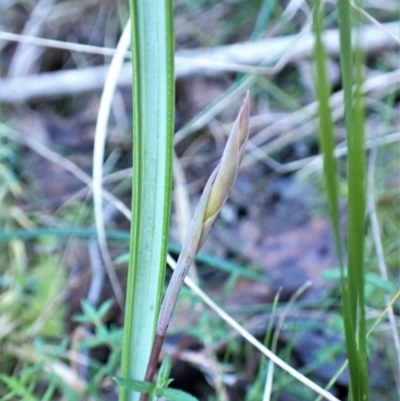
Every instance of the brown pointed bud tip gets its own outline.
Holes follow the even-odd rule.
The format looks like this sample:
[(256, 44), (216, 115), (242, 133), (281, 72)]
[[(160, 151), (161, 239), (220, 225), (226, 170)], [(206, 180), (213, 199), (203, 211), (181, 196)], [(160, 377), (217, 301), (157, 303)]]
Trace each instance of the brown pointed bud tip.
[(219, 212), (226, 200), (236, 178), (239, 166), (249, 134), (250, 99), (249, 92), (247, 92), (244, 102), (233, 125), (231, 132), (225, 147), (211, 191), (208, 201), (206, 211), (204, 217), (204, 222)]

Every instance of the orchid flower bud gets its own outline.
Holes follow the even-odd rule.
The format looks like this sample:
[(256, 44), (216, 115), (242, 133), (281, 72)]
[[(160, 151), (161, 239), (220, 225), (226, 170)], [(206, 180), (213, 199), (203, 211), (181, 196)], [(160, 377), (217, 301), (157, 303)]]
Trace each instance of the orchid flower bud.
[[(247, 93), (243, 105), (233, 126), (220, 162), (214, 170), (208, 180), (198, 203), (180, 254), (178, 259), (176, 268), (170, 282), (161, 307), (157, 329), (157, 335), (160, 340), (157, 344), (160, 348), (164, 337), (176, 303), (178, 296), (186, 275), (197, 254), (211, 230), (214, 223), (230, 192), (236, 178), (249, 133), (250, 99), (249, 93)], [(160, 350), (152, 352), (156, 353)]]
[(208, 181), (213, 180), (210, 193), (203, 192), (202, 197), (207, 197), (207, 205), (204, 214), (203, 227), (197, 250), (201, 248), (213, 225), (220, 211), (227, 199), (234, 183), (236, 179), (240, 163), (243, 156), (244, 150), (249, 134), (249, 124), (250, 108), (249, 93), (247, 93), (243, 105), (240, 110), (236, 120), (233, 126), (222, 156), (221, 160)]

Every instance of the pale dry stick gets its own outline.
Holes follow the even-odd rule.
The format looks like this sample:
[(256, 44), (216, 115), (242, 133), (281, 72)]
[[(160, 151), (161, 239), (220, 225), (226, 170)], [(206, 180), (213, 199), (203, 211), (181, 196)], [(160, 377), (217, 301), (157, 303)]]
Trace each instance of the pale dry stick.
[[(272, 140), (262, 147), (255, 150), (257, 148), (250, 139), (249, 142), (249, 148), (250, 150), (254, 149), (255, 156), (265, 164), (270, 166), (279, 172), (286, 172), (288, 168), (281, 165), (279, 169), (277, 162), (271, 162), (268, 154), (276, 152), (288, 145), (305, 137), (314, 134), (317, 128), (317, 123), (316, 116), (309, 115), (309, 120), (304, 119), (300, 127), (292, 126), (280, 131), (285, 131), (282, 135)], [(332, 114), (332, 121), (335, 122), (344, 116), (344, 108), (343, 103), (333, 105)], [(243, 162), (243, 166), (247, 166), (252, 164), (252, 160), (247, 156)], [(297, 163), (303, 163), (300, 160), (293, 162), (293, 166)], [(271, 129), (270, 134), (273, 134), (274, 129)], [(275, 129), (279, 127), (275, 125)], [(264, 155), (264, 160), (262, 155)]]
[(124, 298), (122, 288), (118, 280), (107, 245), (105, 230), (104, 215), (102, 201), (102, 194), (103, 188), (102, 184), (103, 176), (103, 164), (108, 122), (114, 94), (118, 80), (118, 76), (124, 60), (126, 49), (130, 46), (131, 37), (130, 18), (126, 24), (117, 46), (117, 50), (111, 62), (100, 101), (99, 109), (96, 124), (94, 140), (93, 163), (93, 194), (95, 222), (101, 254), (117, 301), (121, 309), (124, 310)]
[(99, 304), (101, 294), (104, 283), (104, 270), (102, 264), (101, 252), (100, 252), (97, 241), (94, 239), (90, 239), (88, 247), (88, 252), (90, 261), (91, 271), (92, 272), (90, 284), (86, 298), (89, 303), (95, 306)]
[[(296, 126), (281, 130), (280, 131), (285, 133), (272, 140), (265, 145), (258, 148), (257, 155), (261, 155), (262, 154), (267, 155), (266, 157), (265, 164), (268, 164), (268, 160), (269, 156), (268, 155), (276, 152), (292, 143), (315, 133), (317, 128), (317, 120), (313, 117), (309, 117), (311, 119), (305, 118), (301, 126)], [(342, 117), (344, 109), (342, 103), (332, 110), (332, 120), (335, 121)], [(248, 156), (247, 156), (243, 164), (245, 166), (251, 165), (252, 163)], [(251, 144), (255, 147), (254, 143)], [(273, 131), (271, 129), (271, 134)]]
[[(292, 128), (304, 123), (308, 120), (315, 117), (318, 109), (318, 102), (315, 101), (307, 105), (300, 110), (293, 113), (290, 117), (283, 117), (254, 135), (251, 139), (254, 145), (260, 146), (267, 141), (271, 141), (266, 145), (268, 152), (264, 150), (265, 154), (280, 148), (294, 139), (299, 139), (298, 134), (298, 128)], [(400, 69), (394, 71), (369, 78), (363, 83), (362, 90), (364, 94), (372, 92), (377, 95), (386, 93), (388, 87), (400, 82)], [(341, 91), (332, 95), (330, 99), (330, 104), (334, 111), (334, 118), (340, 118), (343, 114), (343, 92)], [(282, 132), (286, 133), (273, 140), (272, 139)], [(249, 164), (248, 160), (244, 160), (245, 165)]]
[[(254, 136), (252, 140), (255, 144), (260, 145), (285, 130), (285, 134), (280, 136), (269, 143), (269, 150), (274, 150), (280, 148), (294, 138), (299, 139), (296, 133), (299, 129), (294, 126), (305, 123), (308, 119), (315, 118), (318, 108), (318, 102), (316, 101), (307, 105), (300, 110), (295, 112), (288, 118), (283, 118), (277, 121)], [(367, 94), (372, 93), (376, 96), (380, 96), (386, 94), (387, 89), (392, 85), (400, 82), (400, 69), (391, 72), (373, 76), (365, 80), (362, 87), (363, 94)], [(331, 95), (329, 102), (333, 111), (333, 118), (336, 120), (344, 116), (343, 95), (343, 91), (339, 91)]]
[[(287, 115), (286, 121), (279, 118), (279, 124), (272, 123), (269, 127), (262, 129), (268, 131), (270, 138), (279, 132), (284, 132), (283, 136), (277, 138), (277, 141), (272, 141), (262, 147), (257, 146), (252, 139), (249, 139), (248, 146), (250, 154), (246, 154), (243, 161), (243, 167), (251, 166), (254, 162), (250, 156), (254, 156), (255, 158), (279, 173), (284, 173), (292, 170), (289, 170), (291, 163), (281, 164), (269, 156), (272, 152), (283, 147), (283, 146), (313, 133), (314, 133), (317, 125), (315, 117), (314, 119), (308, 121), (304, 118), (300, 116), (298, 117), (304, 121), (301, 128), (292, 128), (292, 124), (297, 122), (295, 116), (293, 123), (291, 122), (291, 117)], [(342, 112), (334, 109), (332, 113), (332, 119), (339, 118), (338, 113), (341, 117)], [(300, 163), (306, 160), (311, 160), (312, 156), (308, 158), (296, 161), (292, 163)], [(285, 128), (281, 126), (281, 122), (285, 124)]]
[[(252, 85), (255, 80), (255, 76), (250, 76), (243, 80), (243, 81), (239, 86), (229, 93), (229, 96), (225, 96), (211, 108), (201, 116), (194, 119), (175, 134), (174, 139), (174, 145), (178, 144), (181, 140), (191, 133), (195, 132), (203, 127), (220, 112), (226, 108), (230, 104), (235, 97), (240, 95)], [(298, 35), (293, 35), (293, 39), (284, 46), (279, 49), (279, 56), (274, 67), (268, 67), (268, 75), (273, 75), (280, 71), (284, 66), (288, 64), (291, 58), (293, 46), (309, 31), (311, 25), (308, 20)], [(259, 61), (261, 63), (265, 63), (266, 59)]]
[[(254, 76), (250, 76), (239, 86), (233, 90), (230, 94), (219, 101), (216, 105), (194, 121), (190, 126), (186, 126), (175, 134), (174, 138), (175, 144), (179, 142), (182, 137), (186, 136), (188, 133), (193, 132), (203, 127), (212, 118), (228, 105), (236, 95), (240, 95), (243, 91), (248, 89), (254, 81)], [(290, 60), (293, 45), (301, 39), (303, 35), (309, 31), (310, 25), (309, 20), (299, 34), (295, 35), (293, 39), (286, 46), (282, 47), (280, 45), (278, 52), (281, 53), (284, 48), (283, 54), (278, 59), (274, 67), (260, 67), (264, 68), (263, 72), (272, 75), (276, 73), (284, 67)], [(176, 68), (176, 75), (179, 70), (179, 68)], [(0, 100), (1, 98), (1, 92), (0, 94)]]
[(126, 178), (131, 177), (133, 172), (133, 168), (129, 167), (107, 175), (103, 177), (103, 183), (112, 183), (118, 181), (120, 181)]
[[(226, 201), (237, 175), (241, 159), (243, 155), (249, 132), (250, 98), (248, 91), (243, 104), (240, 110), (227, 142), (220, 162), (211, 175), (206, 184), (197, 206), (179, 256), (176, 269), (173, 274), (167, 289), (160, 309), (154, 342), (144, 380), (151, 382), (154, 378), (161, 349), (179, 294), (188, 271), (214, 224), (222, 207)], [(141, 394), (141, 401), (148, 400), (148, 394)]]
[(399, 44), (400, 44), (400, 37), (396, 35), (385, 27), (384, 25), (373, 17), (363, 9), (355, 4), (351, 1), (350, 3), (352, 7), (366, 18), (366, 19), (386, 33)]
[[(37, 62), (44, 50), (44, 49), (24, 43), (19, 43), (12, 59), (8, 74), (8, 77), (19, 77), (33, 74), (37, 72), (39, 66)], [(26, 36), (36, 36), (40, 34), (43, 29), (45, 21), (51, 10), (55, 0), (39, 0), (33, 9), (23, 29), (23, 34)]]
[[(81, 378), (79, 376), (72, 368), (65, 364), (56, 360), (52, 360), (49, 358), (43, 362), (43, 370), (58, 377), (62, 382), (64, 384), (78, 394), (82, 394), (87, 386), (87, 382)], [(24, 347), (11, 346), (8, 352), (14, 356), (21, 360), (30, 362), (36, 364), (44, 361), (43, 360), (42, 356), (38, 354), (32, 344)]]
[[(24, 323), (24, 319), (18, 318), (19, 319), (10, 320), (10, 318), (7, 314), (2, 314), (0, 317), (0, 340), (2, 340), (11, 333), (20, 325)], [(5, 297), (6, 292), (3, 292), (1, 297), (0, 295), (0, 302), (4, 308), (4, 300), (1, 298)]]
[[(307, 177), (311, 174), (316, 170), (322, 168), (322, 164), (323, 160), (321, 154), (304, 160), (293, 162), (288, 164), (285, 171), (292, 171), (296, 170), (301, 169), (298, 173), (300, 178), (303, 179)], [(368, 139), (364, 144), (365, 149), (370, 149), (374, 146), (382, 146), (400, 141), (400, 131), (398, 132), (386, 135), (384, 137), (373, 139), (375, 140)], [(334, 150), (334, 156), (337, 158), (347, 155), (348, 147), (339, 145)]]
[[(103, 184), (113, 183), (124, 179), (132, 176), (132, 168), (126, 168), (110, 174), (103, 176)], [(64, 208), (85, 197), (89, 196), (92, 191), (90, 187), (86, 187), (79, 190), (61, 205), (56, 211), (60, 210)]]
[[(312, 284), (311, 280), (307, 280), (303, 285), (299, 287), (289, 300), (278, 320), (275, 332), (272, 341), (271, 350), (274, 354), (276, 351), (280, 334), (282, 328), (285, 320), (291, 308), (294, 303)], [(263, 401), (270, 401), (271, 396), (272, 392), (273, 379), (274, 369), (274, 362), (269, 358), (269, 363), (263, 397)]]
[(258, 65), (250, 65), (242, 64), (226, 61), (217, 61), (210, 59), (201, 57), (193, 59), (176, 55), (175, 60), (178, 69), (176, 73), (177, 76), (185, 76), (185, 69), (197, 69), (198, 68), (214, 70), (214, 76), (216, 72), (238, 72), (252, 74), (271, 75), (271, 68)]
[[(249, 156), (253, 156), (260, 161), (275, 171), (281, 173), (285, 173), (295, 171), (308, 165), (311, 167), (314, 163), (319, 165), (322, 159), (320, 156), (314, 156), (308, 157), (284, 164), (278, 162), (267, 155), (295, 139), (297, 140), (315, 132), (317, 124), (313, 115), (312, 120), (306, 122), (306, 115), (303, 117), (295, 113), (293, 120), (290, 124), (291, 125), (304, 121), (301, 128), (286, 129), (286, 132), (284, 126), (279, 126), (285, 119), (280, 117), (277, 124), (270, 124), (267, 119), (267, 127), (262, 129), (266, 131), (270, 128), (272, 134), (278, 131), (285, 131), (285, 138), (261, 148), (254, 144), (253, 140), (249, 138), (248, 145), (249, 154), (245, 155), (242, 165), (245, 166), (251, 165), (254, 161)], [(379, 146), (397, 141), (397, 134), (395, 133), (377, 139)], [(343, 111), (344, 109), (342, 104), (338, 104), (332, 111), (332, 119), (335, 121), (343, 117)], [(335, 148), (335, 152), (336, 157), (341, 157), (347, 153), (346, 146), (339, 145)], [(366, 144), (366, 149), (370, 148), (371, 144), (369, 139)], [(290, 121), (289, 115), (285, 120)]]
[[(83, 44), (63, 41), (45, 38), (41, 38), (22, 34), (18, 34), (10, 32), (0, 31), (0, 40), (10, 41), (29, 44), (44, 47), (53, 48), (61, 50), (69, 50), (67, 51), (108, 56), (112, 56), (116, 53), (116, 49)], [(128, 51), (125, 53), (125, 57), (130, 58), (132, 53)]]
[[(235, 320), (229, 315), (219, 306), (205, 293), (187, 276), (184, 281), (185, 283), (192, 291), (196, 295), (229, 325), (242, 336), (242, 337), (275, 363), (278, 366), (288, 373), (293, 377), (329, 401), (341, 401), (333, 395), (316, 384), (293, 368), (277, 356), (270, 350), (261, 343), (251, 334), (246, 330)], [(169, 254), (167, 260), (168, 265), (174, 270), (177, 264)]]
[[(383, 10), (387, 11), (398, 12), (399, 8), (398, 4), (398, 0), (384, 0), (386, 1), (378, 0), (368, 0), (362, 3), (369, 8), (373, 8), (377, 9), (381, 11)], [(336, 4), (336, 0), (332, 0), (335, 1), (335, 6)]]
[(297, 12), (301, 9), (305, 8), (308, 15), (310, 14), (310, 11), (308, 6), (305, 0), (290, 0), (283, 12), (281, 18), (284, 21), (289, 21), (293, 19)]
[[(271, 140), (283, 132), (285, 132), (285, 138), (286, 136), (286, 132), (291, 128), (299, 125), (305, 123), (309, 119), (315, 116), (318, 109), (318, 103), (315, 101), (305, 106), (301, 109), (293, 113), (289, 116), (284, 116), (276, 120), (271, 124), (267, 126), (254, 135), (253, 135), (251, 139), (252, 143), (256, 146), (260, 146), (266, 142)], [(341, 99), (340, 95), (333, 95), (331, 98), (331, 102), (335, 101), (335, 105), (338, 104)], [(289, 131), (292, 132), (293, 130)]]
[[(116, 53), (116, 49), (112, 48), (89, 45), (44, 38), (40, 38), (32, 36), (3, 31), (0, 31), (0, 40), (4, 40), (35, 45), (37, 46), (53, 48), (75, 52), (108, 56), (114, 56)], [(212, 70), (264, 74), (269, 74), (271, 69), (267, 67), (249, 65), (230, 62), (225, 62), (221, 61), (217, 62), (211, 59), (198, 57), (194, 59), (177, 55), (175, 61), (178, 67), (178, 76), (186, 76), (185, 68), (192, 69), (207, 68)], [(126, 50), (125, 57), (131, 59), (131, 52)]]
[[(300, 176), (305, 177), (312, 173), (314, 171), (322, 167), (322, 156), (320, 155), (308, 157), (284, 164), (279, 163), (274, 160), (275, 170), (280, 173), (286, 173), (295, 171), (300, 170), (299, 172)], [(389, 134), (382, 137), (376, 139), (375, 146), (384, 146), (388, 144), (393, 143), (400, 141), (400, 132), (396, 132), (398, 133)], [(347, 153), (348, 149), (344, 141), (335, 147), (334, 152), (334, 157), (339, 158), (344, 156), (348, 154)], [(371, 140), (367, 140), (365, 144), (365, 149), (370, 149), (373, 145)], [(256, 156), (261, 159), (265, 153), (258, 149)]]
[[(85, 184), (92, 189), (93, 187), (92, 178), (70, 160), (51, 150), (42, 143), (34, 139), (21, 134), (17, 131), (8, 127), (0, 122), (0, 128), (3, 134), (12, 140), (16, 140), (21, 143), (30, 148), (43, 157), (65, 169)], [(103, 189), (103, 195), (106, 200), (111, 203), (130, 221), (131, 216), (130, 209), (124, 205), (125, 204), (107, 190)]]
[(269, 110), (268, 112), (265, 112), (261, 114), (252, 116), (250, 119), (250, 132), (257, 129), (262, 128), (273, 123), (275, 121), (285, 116), (288, 117), (291, 115), (291, 112), (289, 111), (284, 112), (276, 111)]
[[(375, 188), (375, 176), (374, 178), (377, 153), (377, 146), (373, 146), (370, 151), (368, 167), (368, 184), (367, 211), (368, 209), (371, 225), (371, 229), (376, 251), (380, 273), (383, 279), (387, 281), (389, 278), (384, 254), (376, 208), (376, 204), (374, 192)], [(397, 355), (397, 375), (395, 375), (395, 380), (398, 392), (400, 396), (400, 342), (399, 333), (397, 329), (396, 320), (393, 307), (389, 307), (390, 303), (390, 298), (388, 294), (385, 294), (384, 299), (385, 299), (385, 303), (388, 307), (388, 317), (394, 345)]]
[[(272, 74), (277, 72), (279, 62), (284, 58), (284, 64), (311, 57), (314, 45), (314, 35), (310, 32), (293, 35), (289, 35), (252, 42), (247, 42), (210, 49), (200, 49), (180, 51), (176, 52), (176, 63), (175, 74), (177, 78), (199, 74), (208, 74), (215, 75), (216, 68), (212, 67), (210, 63), (227, 70), (222, 64), (235, 64), (244, 69), (243, 65), (256, 65), (262, 63), (275, 64), (275, 67), (268, 68), (261, 73)], [(0, 79), (0, 101), (10, 103), (22, 102), (37, 98), (50, 97), (96, 90), (103, 88), (108, 67), (99, 66), (75, 70), (58, 71), (31, 76), (29, 78)], [(385, 32), (372, 25), (362, 27), (362, 41), (363, 50), (367, 53), (398, 48), (398, 44)], [(325, 30), (323, 38), (330, 56), (337, 56), (339, 52), (339, 34), (337, 30)], [(131, 65), (127, 63), (123, 68), (119, 81), (119, 85), (130, 87), (132, 74)], [(382, 24), (388, 31), (398, 33), (400, 22)], [(206, 65), (201, 64), (200, 60), (207, 60)], [(286, 55), (281, 54), (286, 51)]]
[(379, 317), (373, 324), (367, 333), (367, 338), (368, 338), (388, 312), (391, 307), (392, 309), (394, 304), (400, 297), (400, 289), (393, 297), (390, 301), (390, 302), (386, 307)]

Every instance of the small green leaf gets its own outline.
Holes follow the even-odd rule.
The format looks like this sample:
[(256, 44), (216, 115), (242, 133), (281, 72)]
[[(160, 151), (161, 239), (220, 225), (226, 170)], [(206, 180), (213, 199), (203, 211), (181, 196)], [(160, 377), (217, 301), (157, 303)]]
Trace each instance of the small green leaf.
[(95, 325), (99, 325), (104, 318), (112, 307), (113, 301), (109, 300), (105, 301), (97, 310), (91, 303), (84, 299), (81, 303), (83, 314), (75, 315), (72, 319), (77, 322), (82, 323), (91, 323)]
[(81, 323), (92, 323), (96, 321), (97, 313), (93, 306), (88, 302), (84, 299), (81, 303), (81, 307), (83, 312), (84, 313), (76, 315), (72, 317), (72, 320)]
[[(8, 387), (10, 391), (14, 396), (16, 395), (20, 396), (23, 400), (30, 401), (40, 401), (32, 394), (31, 389), (27, 388), (26, 385), (16, 378), (14, 377), (10, 377), (6, 375), (0, 374), (0, 381), (4, 382), (7, 387)], [(6, 398), (2, 398), (2, 400), (4, 399)]]
[(153, 392), (155, 388), (155, 384), (153, 383), (142, 381), (132, 379), (128, 378), (114, 377), (113, 379), (116, 381), (118, 385), (131, 391), (132, 391), (149, 394), (153, 393)]
[(128, 263), (129, 261), (129, 257), (130, 257), (129, 253), (125, 253), (120, 255), (114, 260), (114, 264), (119, 264)]
[(100, 318), (104, 318), (110, 310), (113, 305), (113, 301), (112, 299), (108, 299), (110, 300), (106, 300), (98, 309), (98, 311), (97, 313)]
[(173, 381), (169, 378), (171, 367), (171, 359), (170, 355), (167, 355), (164, 359), (162, 363), (160, 368), (159, 373), (157, 380), (157, 387), (160, 388), (165, 388), (169, 386), (169, 384)]
[(81, 303), (81, 308), (82, 306), (83, 313), (86, 317), (91, 319), (93, 321), (96, 319), (97, 315), (96, 309), (94, 307), (91, 303), (86, 300), (83, 300)]
[[(340, 268), (331, 268), (321, 273), (321, 277), (325, 279), (334, 280), (339, 280), (341, 277), (341, 273)], [(347, 276), (347, 269), (344, 269), (343, 274), (346, 279)]]
[[(384, 279), (378, 274), (371, 272), (365, 273), (365, 279), (366, 283), (370, 285), (371, 290), (377, 288), (382, 290), (390, 294), (395, 293), (396, 289), (394, 284)], [(336, 280), (340, 280), (340, 268), (332, 268), (323, 272), (321, 275), (324, 279)], [(347, 270), (344, 270), (344, 277), (347, 278)]]
[(183, 391), (175, 389), (166, 388), (163, 392), (163, 397), (167, 399), (169, 401), (197, 401), (199, 400), (195, 397)]
[(396, 287), (394, 284), (383, 278), (378, 274), (372, 272), (368, 272), (367, 274), (366, 272), (365, 278), (366, 282), (370, 283), (373, 287), (380, 289), (388, 293), (389, 294), (394, 294), (396, 291)]

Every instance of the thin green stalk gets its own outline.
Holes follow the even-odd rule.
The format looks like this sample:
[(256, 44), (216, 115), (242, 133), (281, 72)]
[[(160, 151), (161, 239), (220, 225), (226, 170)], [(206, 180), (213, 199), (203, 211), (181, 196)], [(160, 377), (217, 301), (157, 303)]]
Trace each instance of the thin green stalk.
[[(172, 173), (173, 124), (174, 116), (174, 59), (173, 9), (171, 0), (155, 0), (150, 2), (145, 0), (130, 0), (130, 8), (132, 24), (132, 41), (134, 97), (133, 113), (134, 121), (134, 165), (131, 236), (130, 243), (130, 258), (127, 291), (121, 376), (138, 380), (143, 380), (150, 354), (163, 290), (169, 225)], [(119, 401), (136, 400), (141, 395), (121, 387)]]
[(316, 93), (319, 104), (318, 114), (319, 116), (319, 138), (321, 150), (323, 157), (323, 165), (325, 181), (325, 187), (333, 229), (336, 248), (340, 266), (343, 267), (343, 255), (340, 228), (340, 219), (337, 170), (336, 159), (334, 153), (335, 144), (333, 124), (329, 102), (331, 90), (328, 80), (326, 69), (326, 52), (322, 40), (322, 23), (321, 4), (320, 0), (315, 0), (313, 11), (313, 27), (316, 38), (314, 52), (316, 67), (315, 81)]
[[(357, 290), (358, 324), (358, 353), (360, 360), (359, 366), (361, 400), (365, 401), (369, 399), (368, 361), (366, 339), (367, 335), (365, 311), (365, 296), (364, 292), (365, 284), (364, 250), (365, 224), (367, 180), (365, 152), (364, 153), (365, 131), (364, 127), (365, 115), (365, 110), (364, 99), (362, 91), (364, 63), (364, 55), (362, 49), (357, 45), (358, 39), (357, 37), (355, 52), (355, 82), (354, 105), (354, 148), (352, 152), (352, 157), (349, 161), (349, 204), (352, 208), (352, 229), (354, 230), (352, 239), (348, 234), (349, 246), (348, 252), (352, 257), (354, 264), (351, 266), (354, 271), (354, 284), (358, 286)], [(353, 174), (350, 177), (350, 168)], [(355, 249), (350, 249), (353, 245)], [(353, 189), (350, 193), (350, 187)]]
[(362, 80), (363, 57), (360, 49), (354, 50), (352, 46), (351, 27), (351, 8), (349, 0), (338, 0), (340, 43), (340, 60), (344, 95), (345, 115), (348, 149), (348, 213), (347, 236), (348, 273), (346, 283), (342, 274), (342, 309), (351, 382), (350, 387), (352, 401), (365, 401), (369, 398), (366, 344), (364, 284), (364, 225), (365, 203), (365, 159), (363, 146), (364, 142), (364, 113), (363, 98), (361, 90)]

